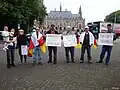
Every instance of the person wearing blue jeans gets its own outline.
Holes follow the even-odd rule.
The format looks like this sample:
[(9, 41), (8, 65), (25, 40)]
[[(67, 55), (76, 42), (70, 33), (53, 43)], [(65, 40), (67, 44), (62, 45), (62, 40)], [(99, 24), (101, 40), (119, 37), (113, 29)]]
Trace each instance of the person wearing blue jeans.
[(100, 61), (97, 63), (102, 63), (106, 52), (107, 52), (106, 63), (107, 66), (108, 64), (110, 59), (112, 48), (112, 46), (104, 46), (106, 45), (102, 46), (102, 49), (100, 57)]
[[(106, 52), (107, 52), (106, 63), (107, 66), (109, 63), (112, 50), (112, 47), (114, 46), (104, 45), (103, 44), (102, 49), (100, 56), (100, 60), (96, 63), (103, 63), (103, 59), (104, 57)], [(108, 30), (107, 33), (113, 33), (112, 26), (113, 25), (109, 24), (107, 26)]]
[(42, 65), (43, 64), (39, 61), (41, 61), (41, 56), (40, 52), (41, 54), (40, 50), (41, 52), (40, 46), (36, 46), (34, 49), (33, 54), (34, 54), (33, 59), (34, 59), (34, 63), (33, 64), (37, 61), (39, 62), (37, 63)]
[(38, 64), (42, 65), (41, 58), (41, 53), (40, 55), (41, 50), (40, 47), (40, 43), (37, 41), (41, 39), (42, 35), (40, 31), (40, 28), (38, 27), (36, 27), (36, 31), (33, 33), (32, 34), (31, 38), (33, 42), (35, 49), (34, 47), (33, 53), (33, 57), (34, 61), (33, 62), (33, 67), (36, 62), (37, 60), (38, 62)]

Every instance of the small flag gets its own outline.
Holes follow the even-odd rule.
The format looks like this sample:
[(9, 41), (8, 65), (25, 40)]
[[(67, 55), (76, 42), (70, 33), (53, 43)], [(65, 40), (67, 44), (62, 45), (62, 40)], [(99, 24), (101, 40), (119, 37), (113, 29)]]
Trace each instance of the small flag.
[(93, 46), (96, 50), (97, 46), (97, 40), (94, 40), (94, 45)]

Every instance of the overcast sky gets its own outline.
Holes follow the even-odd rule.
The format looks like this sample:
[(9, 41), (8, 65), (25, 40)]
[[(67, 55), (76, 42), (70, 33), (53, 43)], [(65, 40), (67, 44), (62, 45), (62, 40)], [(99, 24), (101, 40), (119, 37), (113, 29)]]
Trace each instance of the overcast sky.
[(56, 10), (60, 10), (60, 2), (62, 6), (62, 10), (66, 11), (64, 10), (67, 9), (67, 10), (72, 12), (73, 14), (77, 14), (79, 10), (80, 5), (81, 5), (83, 14), (83, 18), (87, 19), (86, 20), (86, 24), (88, 22), (99, 21), (103, 21), (106, 15), (111, 14), (109, 13), (113, 12), (117, 10), (120, 10), (120, 0), (44, 0), (44, 3), (47, 8), (47, 10), (48, 14), (51, 10), (55, 10), (56, 7)]

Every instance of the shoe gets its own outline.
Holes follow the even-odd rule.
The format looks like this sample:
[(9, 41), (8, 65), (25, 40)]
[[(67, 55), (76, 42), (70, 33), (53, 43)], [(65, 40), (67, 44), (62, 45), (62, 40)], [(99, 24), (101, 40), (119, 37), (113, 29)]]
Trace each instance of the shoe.
[(10, 68), (10, 66), (7, 66), (7, 68)]
[(67, 62), (68, 63), (69, 63), (68, 59)]
[(96, 63), (103, 63), (103, 61), (101, 60)]
[(17, 66), (13, 64), (12, 64), (13, 67)]
[(92, 64), (92, 62), (90, 61), (87, 62), (90, 64)]
[(52, 61), (48, 61), (47, 63), (52, 63)]
[(106, 61), (106, 65), (110, 65), (107, 63)]
[(73, 61), (72, 59), (72, 63), (75, 63), (74, 59)]
[(53, 64), (57, 64), (57, 62), (53, 62)]
[(81, 59), (80, 63), (84, 63), (83, 59), (82, 61)]
[(42, 62), (37, 63), (40, 65), (43, 65)]
[(35, 65), (36, 61), (33, 61), (33, 67)]

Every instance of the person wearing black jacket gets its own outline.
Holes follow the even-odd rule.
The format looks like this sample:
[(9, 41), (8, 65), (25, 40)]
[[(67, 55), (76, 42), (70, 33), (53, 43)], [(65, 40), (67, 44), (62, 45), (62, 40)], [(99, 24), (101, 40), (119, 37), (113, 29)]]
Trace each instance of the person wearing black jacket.
[(23, 56), (24, 56), (24, 61), (26, 64), (27, 60), (26, 62), (27, 56), (28, 55), (23, 55), (22, 56), (21, 47), (22, 45), (26, 46), (28, 44), (27, 41), (27, 37), (24, 33), (24, 30), (19, 30), (19, 34), (17, 38), (17, 47), (19, 50), (19, 52), (21, 63), (23, 63)]
[[(53, 64), (56, 64), (57, 62), (57, 47), (53, 46), (48, 46), (49, 55), (49, 59), (48, 63), (52, 63), (52, 50), (54, 54), (54, 59)], [(58, 32), (53, 28), (56, 27), (52, 24), (50, 29), (49, 32), (48, 30), (46, 34), (58, 34)]]

